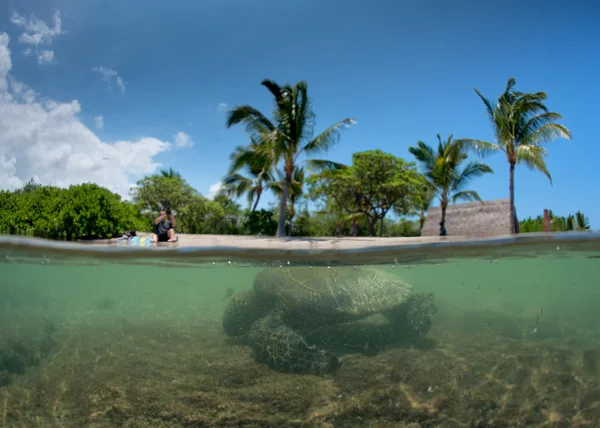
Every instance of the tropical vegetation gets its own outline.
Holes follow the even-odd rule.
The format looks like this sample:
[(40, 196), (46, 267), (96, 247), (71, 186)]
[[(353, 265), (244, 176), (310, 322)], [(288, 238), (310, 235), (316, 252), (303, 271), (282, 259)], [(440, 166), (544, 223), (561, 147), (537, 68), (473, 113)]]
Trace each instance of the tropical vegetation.
[[(285, 236), (285, 227), (288, 211), (288, 200), (295, 170), (304, 162), (310, 170), (322, 170), (341, 166), (332, 161), (312, 159), (299, 160), (303, 156), (310, 156), (321, 152), (325, 152), (336, 142), (341, 130), (353, 124), (355, 120), (351, 118), (346, 118), (331, 126), (316, 136), (313, 135), (315, 115), (308, 94), (308, 84), (304, 81), (299, 82), (292, 86), (288, 84), (281, 86), (269, 79), (265, 79), (260, 83), (267, 88), (273, 97), (274, 105), (272, 120), (268, 119), (263, 113), (249, 105), (238, 106), (228, 112), (227, 127), (242, 123), (254, 142), (259, 141), (263, 148), (262, 153), (267, 152), (273, 166), (282, 163), (283, 179), (281, 185), (277, 237)], [(251, 170), (259, 170), (263, 165), (263, 154), (255, 156), (249, 156), (245, 158)]]
[(515, 167), (521, 163), (525, 164), (529, 168), (540, 172), (547, 176), (552, 184), (552, 177), (547, 168), (545, 160), (547, 154), (546, 145), (557, 138), (571, 139), (571, 132), (563, 125), (554, 123), (562, 118), (561, 114), (550, 112), (544, 103), (547, 98), (546, 92), (526, 93), (515, 90), (516, 80), (510, 77), (504, 91), (495, 103), (487, 99), (475, 88), (477, 94), (483, 102), (495, 133), (495, 143), (474, 139), (463, 139), (458, 141), (473, 148), (479, 155), (484, 156), (496, 152), (503, 152), (509, 162), (509, 187), (510, 209), (512, 233), (517, 233), (517, 220), (514, 199), (514, 179)]
[[(549, 211), (551, 222), (551, 232), (574, 231), (585, 231), (590, 229), (589, 219), (580, 211), (578, 211), (574, 214), (570, 214), (566, 216), (555, 216), (551, 209)], [(529, 217), (519, 222), (520, 233), (537, 232), (543, 232), (543, 215), (539, 215), (534, 218)]]
[(383, 236), (383, 222), (387, 214), (393, 210), (397, 215), (404, 216), (414, 214), (425, 195), (426, 183), (422, 176), (417, 172), (415, 164), (378, 150), (353, 153), (353, 165), (344, 167), (315, 174), (309, 178), (310, 196), (313, 201), (317, 201), (326, 206), (329, 201), (333, 201), (341, 211), (346, 214), (346, 221), (358, 216), (365, 221), (370, 236), (376, 236), (376, 225), (379, 224), (379, 236)]
[(453, 140), (451, 135), (444, 142), (438, 133), (438, 144), (437, 151), (419, 140), (416, 147), (410, 147), (409, 151), (421, 165), (424, 174), (428, 181), (428, 189), (439, 198), (441, 210), (440, 236), (447, 236), (445, 225), (447, 207), (450, 201), (455, 204), (459, 200), (484, 202), (475, 190), (467, 190), (466, 187), (472, 179), (493, 171), (488, 165), (475, 161), (470, 161), (461, 169), (463, 163), (467, 160), (468, 156), (463, 143)]
[[(178, 233), (211, 234), (243, 234), (277, 236), (330, 236), (350, 233), (354, 220), (359, 223), (358, 236), (418, 236), (425, 223), (427, 212), (436, 199), (441, 208), (440, 234), (444, 236), (447, 205), (462, 200), (483, 202), (479, 194), (469, 188), (474, 178), (494, 172), (487, 164), (467, 158), (470, 150), (483, 157), (499, 150), (507, 156), (510, 173), (511, 226), (514, 233), (538, 232), (542, 230), (542, 216), (524, 219), (517, 226), (514, 205), (514, 169), (520, 162), (552, 179), (545, 162), (546, 143), (558, 138), (571, 138), (570, 130), (555, 122), (562, 117), (544, 106), (545, 92), (524, 93), (514, 90), (515, 81), (512, 77), (496, 102), (492, 103), (475, 90), (484, 103), (495, 132), (495, 142), (466, 138), (458, 139), (437, 137), (437, 148), (419, 141), (407, 150), (414, 161), (375, 149), (354, 153), (350, 165), (314, 158), (315, 154), (324, 153), (339, 140), (342, 131), (356, 122), (353, 118), (345, 118), (314, 136), (315, 114), (308, 95), (308, 85), (305, 81), (281, 86), (268, 78), (261, 83), (273, 97), (273, 110), (270, 118), (249, 105), (236, 106), (227, 113), (226, 126), (243, 125), (248, 137), (248, 143), (235, 148), (230, 156), (230, 165), (223, 178), (223, 189), (212, 199), (203, 195), (172, 168), (141, 178), (131, 192), (131, 201), (127, 201), (106, 189), (91, 183), (63, 188), (40, 185), (32, 181), (16, 191), (0, 191), (0, 233), (23, 234), (65, 240), (119, 237), (125, 230), (151, 231), (153, 220), (161, 208), (170, 207), (177, 217)], [(589, 219), (580, 211), (565, 217), (552, 215), (552, 231), (590, 230)], [(273, 195), (279, 202), (259, 208), (266, 195)], [(248, 203), (243, 207), (236, 201), (244, 197)]]

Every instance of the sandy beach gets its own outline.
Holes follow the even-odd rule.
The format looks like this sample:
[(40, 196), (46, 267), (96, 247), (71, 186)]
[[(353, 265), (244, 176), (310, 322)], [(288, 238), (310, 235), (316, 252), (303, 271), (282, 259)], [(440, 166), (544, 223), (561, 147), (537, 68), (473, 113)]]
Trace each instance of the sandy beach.
[[(117, 239), (73, 242), (56, 241), (27, 237), (0, 235), (0, 248), (42, 253), (50, 250), (56, 254), (125, 259), (140, 257), (143, 252), (143, 258), (188, 258), (266, 260), (311, 261), (328, 260), (346, 263), (379, 263), (385, 260), (396, 261), (443, 257), (460, 252), (464, 256), (506, 251), (507, 246), (517, 245), (522, 249), (550, 250), (558, 247), (566, 249), (577, 242), (577, 248), (581, 249), (600, 239), (600, 232), (563, 232), (559, 233), (534, 233), (478, 238), (458, 236), (438, 237), (385, 238), (369, 237), (290, 237), (282, 238), (230, 235), (202, 235), (178, 234), (178, 243), (162, 243), (150, 247), (130, 245)], [(149, 237), (151, 234), (141, 233), (140, 237)]]
[[(406, 246), (414, 247), (423, 245), (440, 244), (457, 244), (482, 245), (500, 243), (516, 242), (523, 243), (535, 241), (570, 239), (590, 239), (592, 234), (596, 237), (600, 234), (591, 232), (583, 233), (578, 232), (570, 233), (532, 233), (517, 235), (491, 236), (479, 237), (459, 236), (393, 237), (291, 237), (278, 238), (265, 236), (177, 234), (178, 242), (174, 244), (165, 244), (165, 247), (192, 248), (220, 248), (235, 247), (250, 250), (259, 249), (282, 250), (297, 250), (306, 249), (327, 251), (378, 248), (382, 249)], [(116, 245), (119, 240), (114, 238), (107, 240), (83, 241), (77, 242), (88, 245)], [(138, 233), (137, 236), (144, 238), (151, 237), (151, 233)]]

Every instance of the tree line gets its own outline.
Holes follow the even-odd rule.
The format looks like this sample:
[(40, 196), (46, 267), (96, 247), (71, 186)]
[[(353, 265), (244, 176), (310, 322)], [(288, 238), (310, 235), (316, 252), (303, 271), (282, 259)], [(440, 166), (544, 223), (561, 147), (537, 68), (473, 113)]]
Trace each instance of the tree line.
[[(226, 127), (243, 125), (248, 135), (248, 144), (235, 148), (230, 157), (230, 166), (225, 175), (221, 192), (212, 201), (201, 194), (172, 168), (144, 177), (132, 191), (132, 202), (122, 201), (120, 197), (94, 184), (85, 184), (62, 189), (31, 182), (15, 192), (0, 192), (0, 233), (22, 233), (61, 239), (92, 239), (116, 236), (128, 229), (150, 232), (153, 219), (162, 206), (171, 208), (177, 214), (179, 232), (202, 234), (257, 234), (281, 236), (329, 236), (349, 233), (350, 224), (355, 218), (360, 223), (358, 235), (381, 236), (419, 236), (429, 206), (437, 199), (441, 207), (440, 235), (446, 235), (445, 223), (447, 206), (458, 201), (483, 201), (478, 193), (467, 188), (473, 179), (494, 172), (488, 165), (476, 159), (468, 159), (471, 152), (481, 158), (498, 151), (504, 153), (509, 165), (509, 198), (514, 208), (514, 169), (521, 163), (552, 178), (545, 164), (546, 144), (557, 138), (571, 139), (570, 130), (555, 122), (562, 117), (544, 105), (545, 92), (525, 93), (514, 90), (515, 80), (511, 78), (502, 94), (494, 101), (488, 100), (475, 88), (495, 132), (495, 143), (469, 138), (437, 137), (437, 144), (432, 146), (420, 141), (407, 150), (413, 159), (409, 160), (376, 149), (353, 153), (351, 166), (324, 159), (315, 159), (314, 155), (325, 152), (340, 139), (341, 133), (357, 121), (352, 117), (344, 118), (315, 136), (314, 129), (315, 117), (306, 82), (281, 86), (269, 79), (262, 82), (274, 100), (271, 118), (249, 105), (236, 106), (227, 113)], [(589, 230), (589, 221), (578, 211), (574, 216), (552, 218), (553, 230)], [(541, 230), (541, 218), (522, 220), (518, 226), (515, 217), (511, 216), (512, 232), (533, 232)], [(269, 191), (278, 198), (278, 204), (258, 210), (259, 201)], [(246, 197), (247, 207), (242, 208), (235, 200)], [(314, 203), (317, 209), (308, 210), (308, 202)]]
[[(200, 234), (244, 234), (273, 236), (277, 231), (278, 207), (272, 203), (265, 209), (256, 209), (255, 204), (245, 209), (225, 194), (220, 194), (211, 200), (203, 196), (172, 168), (143, 178), (134, 190), (132, 201), (123, 201), (120, 196), (93, 183), (89, 183), (63, 188), (39, 185), (32, 181), (14, 192), (0, 191), (0, 233), (16, 234), (66, 240), (111, 238), (119, 236), (126, 230), (152, 232), (152, 222), (162, 206), (172, 207), (178, 217), (178, 232)], [(361, 218), (358, 236), (419, 236), (431, 198), (431, 188), (427, 187), (425, 177), (416, 172), (413, 164), (378, 150), (354, 153), (354, 165), (345, 169), (342, 177), (331, 179), (328, 174), (309, 176), (307, 180), (308, 191), (294, 199), (294, 211), (287, 214), (286, 234), (298, 236), (320, 236), (349, 235), (352, 217)], [(557, 216), (550, 212), (553, 231), (589, 230), (589, 220), (580, 211), (566, 217)], [(520, 224), (520, 233), (542, 231), (543, 219), (539, 216), (522, 220)], [(310, 211), (306, 203), (311, 200), (316, 202), (317, 208)], [(361, 202), (356, 201), (356, 190), (360, 187), (359, 198), (366, 198)], [(363, 222), (370, 214), (372, 221)], [(385, 215), (393, 211), (393, 218)]]
[(511, 233), (519, 231), (514, 206), (514, 172), (517, 165), (523, 164), (546, 175), (552, 184), (552, 179), (545, 162), (547, 153), (546, 145), (557, 138), (571, 139), (571, 133), (564, 125), (556, 123), (562, 116), (549, 110), (544, 103), (548, 95), (543, 92), (527, 93), (515, 90), (516, 80), (510, 77), (503, 92), (495, 102), (487, 99), (475, 88), (476, 93), (483, 103), (495, 135), (495, 143), (472, 138), (455, 139), (451, 136), (444, 140), (438, 135), (437, 150), (421, 141), (408, 149), (422, 169), (418, 173), (412, 162), (376, 151), (358, 153), (353, 156), (353, 164), (349, 166), (323, 159), (312, 159), (313, 155), (325, 152), (338, 141), (342, 131), (357, 122), (353, 117), (344, 118), (315, 136), (314, 131), (315, 115), (308, 94), (308, 86), (305, 81), (281, 86), (272, 80), (266, 79), (261, 83), (270, 93), (273, 103), (271, 118), (249, 105), (237, 106), (228, 112), (226, 126), (243, 125), (249, 137), (249, 144), (237, 148), (231, 155), (231, 165), (224, 181), (226, 194), (239, 197), (245, 194), (254, 210), (265, 189), (271, 189), (279, 198), (278, 226), (276, 236), (286, 236), (286, 222), (291, 222), (295, 215), (294, 202), (303, 196), (302, 191), (307, 170), (311, 175), (308, 181), (310, 198), (333, 200), (338, 208), (351, 215), (362, 215), (367, 223), (370, 236), (374, 235), (376, 222), (382, 222), (388, 212), (393, 211), (401, 215), (413, 214), (419, 208), (428, 207), (437, 196), (441, 207), (440, 235), (446, 235), (445, 224), (447, 205), (461, 200), (483, 202), (477, 192), (466, 188), (473, 178), (494, 172), (489, 166), (476, 160), (467, 161), (469, 151), (483, 157), (499, 151), (506, 156), (509, 166), (509, 188)]

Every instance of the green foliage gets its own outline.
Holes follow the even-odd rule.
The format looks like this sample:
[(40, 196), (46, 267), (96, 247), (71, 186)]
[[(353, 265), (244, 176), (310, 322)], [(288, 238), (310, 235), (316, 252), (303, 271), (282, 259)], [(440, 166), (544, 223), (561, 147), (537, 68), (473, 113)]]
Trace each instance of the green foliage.
[(143, 210), (157, 213), (162, 208), (169, 208), (177, 213), (196, 196), (198, 196), (198, 192), (193, 188), (177, 173), (172, 170), (164, 171), (160, 174), (145, 177), (137, 182), (137, 187), (132, 190), (132, 200), (141, 206)]
[[(296, 83), (293, 87), (288, 84), (280, 86), (274, 81), (266, 79), (260, 83), (270, 91), (274, 101), (273, 120), (270, 120), (258, 110), (248, 105), (237, 106), (229, 112), (226, 123), (228, 128), (238, 123), (245, 125), (246, 131), (262, 144), (266, 152), (272, 153), (271, 161), (274, 166), (282, 160), (284, 176), (280, 196), (277, 236), (285, 236), (286, 222), (289, 213), (288, 200), (295, 170), (299, 165), (299, 156), (311, 156), (320, 152), (326, 152), (337, 140), (341, 130), (348, 127), (356, 121), (351, 118), (346, 118), (323, 131), (315, 137), (313, 133), (315, 117), (307, 90), (308, 84), (304, 81)], [(319, 170), (338, 167), (336, 163), (325, 160), (305, 160), (307, 167), (314, 170)], [(255, 170), (260, 170), (260, 161), (255, 164)]]
[(545, 92), (525, 93), (514, 90), (516, 83), (515, 79), (511, 77), (508, 81), (504, 91), (495, 102), (488, 100), (476, 89), (474, 90), (485, 106), (487, 115), (491, 122), (495, 133), (496, 143), (473, 139), (464, 139), (458, 140), (483, 156), (496, 152), (502, 152), (508, 160), (509, 170), (510, 205), (512, 216), (513, 233), (517, 233), (514, 203), (514, 168), (523, 162), (529, 169), (541, 172), (552, 182), (552, 178), (547, 168), (545, 160), (547, 153), (545, 145), (558, 138), (571, 139), (571, 132), (564, 126), (555, 122), (563, 117), (559, 114), (549, 111), (544, 102), (548, 96)]
[[(557, 232), (579, 230), (579, 231), (590, 230), (589, 220), (584, 215), (581, 211), (577, 211), (575, 215), (561, 216), (555, 216), (552, 211), (550, 211), (551, 223), (551, 232)], [(543, 216), (539, 214), (536, 218), (529, 217), (519, 222), (519, 227), (520, 233), (532, 233), (543, 232)]]
[(297, 215), (293, 228), (294, 235), (301, 236), (336, 236), (336, 229), (339, 224), (343, 226), (345, 235), (349, 233), (349, 225), (353, 216), (346, 213), (331, 199), (324, 201), (322, 208), (311, 212), (305, 207)]
[(581, 231), (586, 230), (591, 230), (589, 220), (581, 211), (577, 211), (575, 215), (576, 225), (576, 229)]
[(419, 221), (412, 221), (405, 219), (401, 219), (397, 222), (390, 222), (386, 221), (384, 225), (384, 230), (385, 236), (394, 237), (415, 237), (420, 236), (420, 231), (422, 227)]
[(434, 188), (440, 200), (441, 209), (440, 236), (446, 236), (445, 223), (446, 209), (449, 202), (455, 202), (460, 200), (473, 201), (482, 201), (479, 195), (476, 191), (464, 189), (471, 180), (484, 174), (494, 172), (488, 165), (475, 161), (470, 161), (461, 169), (463, 163), (467, 160), (468, 156), (463, 143), (453, 140), (451, 135), (444, 142), (438, 133), (438, 144), (437, 151), (423, 142), (418, 140), (417, 147), (409, 147), (409, 152), (414, 155), (420, 164), (424, 174), (428, 181), (430, 189), (424, 190), (429, 197)]
[(123, 231), (139, 227), (144, 223), (137, 207), (130, 203), (122, 201), (119, 196), (95, 184), (83, 184), (63, 189), (51, 186), (41, 186), (30, 181), (21, 189), (12, 192), (0, 191), (0, 229), (3, 233), (20, 234), (67, 240), (108, 238), (121, 235)]
[(239, 233), (240, 213), (239, 205), (223, 194), (218, 196), (212, 201), (201, 195), (178, 173), (170, 169), (161, 171), (161, 173), (145, 177), (137, 183), (137, 187), (132, 193), (133, 199), (142, 210), (146, 213), (147, 223), (150, 227), (159, 210), (164, 207), (170, 207), (176, 216), (177, 224), (176, 230), (181, 233), (208, 234), (234, 234)]
[[(251, 211), (255, 210), (265, 189), (269, 189), (273, 181), (273, 172), (275, 167), (274, 152), (268, 141), (262, 141), (251, 135), (251, 143), (246, 146), (238, 146), (230, 156), (231, 164), (228, 172), (223, 181), (224, 186), (222, 193), (228, 196), (241, 197), (246, 194)], [(243, 175), (245, 171), (249, 176)]]
[(270, 210), (263, 209), (259, 210), (255, 210), (250, 212), (245, 221), (244, 226), (248, 234), (255, 235), (259, 234), (264, 235), (271, 236), (275, 234), (277, 229), (277, 222), (274, 217), (274, 212)]
[(341, 210), (350, 215), (363, 215), (370, 236), (376, 236), (376, 223), (380, 221), (380, 235), (383, 235), (382, 221), (391, 209), (400, 215), (405, 215), (413, 213), (421, 202), (422, 192), (425, 182), (422, 176), (416, 171), (415, 164), (379, 150), (371, 150), (353, 154), (353, 166), (332, 170), (327, 170), (312, 176), (308, 180), (310, 191), (311, 199), (320, 201), (333, 200)]

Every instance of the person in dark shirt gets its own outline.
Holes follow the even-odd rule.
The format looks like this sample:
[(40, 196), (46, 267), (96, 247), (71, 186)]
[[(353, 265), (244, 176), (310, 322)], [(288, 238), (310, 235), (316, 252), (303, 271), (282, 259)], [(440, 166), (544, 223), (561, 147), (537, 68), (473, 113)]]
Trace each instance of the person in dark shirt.
[(176, 222), (174, 217), (170, 209), (160, 210), (160, 215), (154, 221), (153, 242), (176, 242), (175, 232), (174, 229), (176, 226)]

